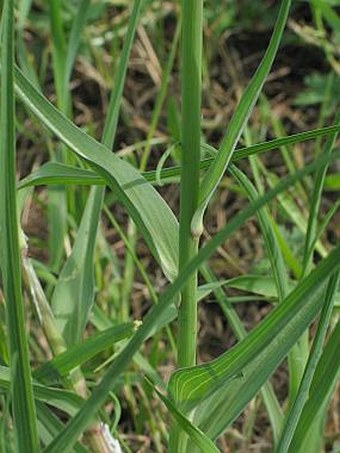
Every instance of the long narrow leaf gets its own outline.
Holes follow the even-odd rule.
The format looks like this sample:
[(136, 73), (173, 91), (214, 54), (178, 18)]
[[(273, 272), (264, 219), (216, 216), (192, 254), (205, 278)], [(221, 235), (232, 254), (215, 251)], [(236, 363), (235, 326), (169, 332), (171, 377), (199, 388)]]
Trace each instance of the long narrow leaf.
[[(307, 227), (305, 243), (304, 250), (304, 256), (303, 263), (305, 272), (309, 270), (312, 265), (312, 254), (309, 253), (314, 240), (317, 234), (317, 222), (319, 207), (320, 209), (321, 198), (328, 166), (324, 165), (323, 167), (319, 168), (317, 172), (316, 172), (311, 199), (311, 203)], [(332, 134), (328, 139), (325, 145), (325, 153), (330, 154), (334, 146), (336, 140), (337, 134)], [(338, 114), (336, 121), (339, 124), (340, 114)]]
[(82, 158), (105, 179), (110, 187), (117, 195), (128, 211), (140, 230), (154, 255), (161, 265), (168, 278), (173, 280), (177, 272), (177, 264), (178, 256), (176, 244), (178, 243), (178, 230), (177, 221), (173, 213), (160, 196), (133, 167), (114, 155), (105, 147), (87, 135), (74, 125), (40, 94), (17, 68), (15, 70), (16, 90), (19, 96), (38, 118), (71, 149)]
[[(83, 401), (81, 397), (72, 392), (60, 389), (45, 386), (34, 382), (33, 385), (33, 389), (34, 397), (39, 400), (47, 403), (54, 407), (59, 409), (70, 415), (74, 415), (81, 406), (81, 404)], [(11, 379), (10, 370), (6, 367), (0, 366), (0, 388), (3, 390), (8, 390), (11, 385)], [(22, 451), (26, 451), (24, 448)]]
[(5, 0), (3, 12), (1, 48), (1, 89), (0, 134), (1, 138), (0, 157), (0, 224), (1, 268), (7, 315), (10, 357), (11, 387), (15, 431), (18, 451), (39, 451), (38, 435), (37, 431), (35, 409), (33, 398), (29, 358), (28, 341), (25, 326), (25, 317), (21, 286), (20, 259), (19, 236), (18, 238), (19, 227), (17, 215), (15, 169), (16, 162), (15, 147), (15, 119), (14, 84), (14, 0)]
[[(57, 285), (53, 294), (52, 305), (56, 318), (66, 340), (70, 344), (78, 342), (86, 324), (94, 298), (94, 280), (93, 259), (95, 243), (104, 193), (104, 188), (98, 187), (92, 187), (87, 201), (73, 249), (63, 268)], [(135, 0), (119, 66), (115, 88), (111, 96), (109, 107), (102, 138), (102, 143), (109, 148), (113, 145), (118, 118), (128, 61), (141, 7), (142, 0)], [(145, 197), (143, 211), (149, 200)]]
[(325, 299), (320, 318), (318, 327), (303, 377), (294, 402), (289, 411), (279, 443), (277, 447), (277, 453), (285, 453), (287, 452), (303, 409), (305, 403), (308, 397), (310, 387), (316, 367), (322, 352), (322, 347), (332, 313), (334, 298), (339, 282), (339, 270), (330, 278)]
[[(42, 442), (46, 445), (51, 442), (56, 435), (62, 430), (64, 425), (58, 418), (47, 406), (47, 405), (40, 401), (36, 401), (37, 413), (38, 419), (40, 423), (39, 432)], [(74, 446), (72, 451), (76, 453), (86, 453), (89, 451), (78, 442)]]
[(219, 450), (209, 438), (200, 429), (190, 422), (176, 407), (170, 399), (163, 394), (155, 387), (154, 388), (156, 392), (159, 397), (163, 402), (178, 425), (182, 430), (186, 432), (194, 444), (199, 448), (202, 453), (219, 453)]
[[(266, 250), (271, 266), (272, 271), (276, 285), (278, 297), (280, 301), (285, 297), (288, 291), (288, 278), (280, 248), (277, 242), (270, 220), (270, 216), (266, 207), (256, 213), (261, 229), (263, 239), (265, 243)], [(245, 190), (250, 201), (253, 201), (259, 196), (255, 188), (248, 178), (233, 164), (230, 169), (231, 174), (238, 182), (244, 190)]]
[(200, 197), (200, 210), (204, 209), (222, 177), (226, 169), (247, 121), (258, 98), (272, 65), (280, 43), (288, 16), (291, 0), (282, 0), (278, 17), (272, 37), (264, 57), (251, 81), (245, 91), (237, 107), (229, 124), (218, 153), (213, 164), (209, 169), (202, 182)]
[[(66, 57), (64, 76), (64, 87), (67, 87), (70, 79), (76, 55), (80, 42), (81, 36), (81, 32), (86, 23), (87, 18), (90, 4), (90, 0), (80, 0), (79, 4), (73, 20), (72, 28), (70, 33)], [(69, 91), (65, 89), (65, 95), (69, 96)]]
[[(198, 425), (205, 423), (203, 431), (213, 439), (217, 437), (225, 430), (228, 425), (229, 421), (225, 416), (226, 410), (229, 406), (228, 403), (224, 404), (225, 399), (223, 394), (217, 399), (215, 395), (199, 407), (194, 414), (194, 422)], [(262, 397), (270, 420), (273, 433), (275, 443), (278, 439), (282, 428), (283, 418), (283, 413), (270, 382), (266, 381), (261, 390)], [(237, 314), (231, 304), (230, 298), (227, 298), (222, 288), (214, 289), (214, 293), (220, 306), (230, 325), (238, 341), (246, 337), (247, 332)], [(206, 266), (202, 266), (201, 271), (207, 281), (214, 281), (215, 277), (211, 270)], [(234, 393), (239, 396), (244, 394), (244, 390), (240, 388), (240, 392)], [(233, 395), (225, 388), (226, 399), (228, 399), (228, 395)], [(272, 285), (275, 292), (275, 284), (272, 280)]]
[(112, 327), (92, 336), (83, 342), (67, 349), (65, 352), (57, 356), (50, 361), (44, 364), (34, 372), (34, 377), (42, 382), (47, 382), (65, 375), (75, 368), (81, 365), (102, 351), (110, 347), (115, 343), (131, 336), (135, 329), (134, 324), (132, 323), (126, 323), (121, 325)]
[(63, 267), (53, 294), (51, 305), (55, 318), (58, 329), (62, 333), (66, 343), (70, 345), (79, 342), (89, 316), (93, 300), (94, 292), (93, 259), (93, 252), (98, 225), (98, 221), (95, 225), (91, 220), (93, 215), (99, 216), (101, 207), (99, 203), (92, 204), (95, 194), (91, 191), (88, 200), (82, 220), (82, 226), (78, 232), (77, 237), (70, 256)]
[[(50, 162), (43, 165), (38, 169), (19, 182), (18, 187), (19, 189), (27, 186), (45, 184), (69, 184), (92, 185), (102, 185), (106, 184), (104, 179), (97, 172), (54, 162)], [(299, 133), (287, 137), (276, 139), (242, 148), (236, 150), (232, 157), (231, 161), (236, 162), (252, 155), (259, 154), (279, 148), (288, 144), (294, 144), (299, 143), (340, 131), (340, 125), (336, 125)], [(162, 183), (176, 181), (180, 174), (180, 167), (165, 168), (160, 171), (147, 171), (142, 174), (149, 183), (157, 184), (159, 179)], [(210, 167), (215, 158), (207, 158), (200, 161), (200, 165), (201, 171)], [(217, 150), (209, 146), (209, 150), (216, 154)], [(202, 150), (206, 150), (207, 145), (203, 143)]]
[(328, 404), (335, 387), (337, 385), (340, 375), (339, 345), (340, 343), (340, 323), (339, 320), (332, 334), (329, 339), (318, 364), (311, 386), (309, 393), (309, 398), (303, 410), (295, 433), (289, 448), (289, 453), (302, 453), (307, 450), (303, 447), (305, 443), (319, 424), (323, 424), (323, 421), (327, 413)]

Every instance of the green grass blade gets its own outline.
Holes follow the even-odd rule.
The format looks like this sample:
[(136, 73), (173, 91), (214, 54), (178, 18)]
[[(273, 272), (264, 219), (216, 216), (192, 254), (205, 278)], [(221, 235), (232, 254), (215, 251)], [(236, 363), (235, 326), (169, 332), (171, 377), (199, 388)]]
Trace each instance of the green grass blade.
[(62, 0), (51, 0), (49, 3), (50, 22), (52, 39), (52, 49), (53, 67), (54, 79), (57, 97), (57, 101), (58, 107), (65, 112), (66, 107), (64, 103), (66, 88), (64, 84), (65, 67), (66, 57), (66, 40), (64, 30), (64, 26), (62, 18)]
[(159, 397), (165, 405), (169, 411), (171, 415), (181, 429), (186, 432), (186, 433), (195, 445), (199, 448), (202, 453), (219, 453), (220, 451), (214, 444), (206, 435), (178, 410), (171, 400), (168, 398), (154, 386), (151, 384), (154, 389)]
[(229, 124), (218, 153), (213, 164), (209, 169), (202, 182), (200, 196), (200, 210), (199, 217), (203, 214), (204, 210), (224, 173), (228, 165), (240, 137), (253, 108), (260, 94), (261, 90), (270, 70), (279, 46), (288, 16), (291, 0), (282, 0), (278, 17), (272, 37), (264, 57), (250, 83), (244, 93)]
[[(255, 382), (264, 373), (263, 379), (270, 374), (270, 369), (274, 370), (271, 362), (272, 358), (277, 356), (278, 352), (276, 343), (282, 341), (281, 337), (277, 337), (275, 342), (269, 346), (271, 348), (264, 354), (260, 353), (249, 367), (246, 366), (242, 371), (243, 376), (242, 379), (233, 379), (225, 389), (217, 392), (196, 409), (194, 421), (207, 435), (213, 439), (221, 435), (226, 428), (235, 418), (250, 400), (259, 388), (259, 384)], [(330, 293), (327, 288), (326, 299)]]
[(154, 134), (156, 130), (157, 126), (162, 110), (163, 105), (166, 97), (168, 87), (171, 74), (174, 64), (176, 56), (177, 50), (181, 29), (181, 16), (177, 22), (176, 27), (171, 45), (171, 47), (166, 65), (163, 71), (161, 84), (155, 101), (155, 105), (152, 114), (148, 131), (146, 143), (143, 154), (141, 159), (140, 168), (141, 170), (145, 170), (150, 153), (151, 149), (151, 141)]
[(19, 225), (17, 215), (15, 169), (15, 119), (14, 86), (14, 0), (6, 0), (3, 9), (3, 21), (1, 59), (1, 117), (0, 134), (1, 138), (0, 157), (1, 168), (0, 183), (0, 226), (2, 257), (1, 267), (7, 316), (10, 358), (10, 368), (12, 384), (12, 397), (14, 424), (18, 451), (39, 451), (35, 409), (33, 398), (29, 358), (28, 343), (25, 327), (25, 317), (21, 286), (19, 232)]
[[(105, 401), (112, 387), (132, 359), (152, 330), (158, 323), (159, 319), (172, 303), (178, 293), (185, 283), (188, 277), (206, 261), (213, 254), (217, 247), (221, 244), (250, 217), (256, 213), (259, 209), (293, 184), (312, 172), (316, 168), (323, 163), (334, 159), (340, 156), (340, 152), (336, 152), (329, 156), (323, 156), (294, 174), (289, 176), (280, 182), (276, 188), (269, 191), (264, 195), (231, 219), (224, 229), (215, 235), (214, 238), (205, 245), (177, 278), (175, 282), (171, 284), (159, 299), (158, 304), (154, 306), (143, 320), (143, 324), (132, 338), (124, 350), (116, 358), (107, 371), (101, 382), (94, 389), (91, 396), (84, 404), (82, 408), (79, 412), (69, 423), (64, 430), (46, 450), (46, 453), (58, 453), (60, 449), (68, 447), (74, 443), (90, 422), (91, 419)], [(331, 258), (334, 259), (334, 252)]]
[(291, 407), (288, 414), (277, 449), (277, 453), (285, 453), (289, 450), (289, 445), (292, 439), (304, 406), (309, 394), (310, 386), (319, 360), (322, 352), (322, 347), (330, 321), (333, 309), (334, 297), (338, 287), (340, 273), (339, 271), (330, 278), (323, 307), (321, 313), (317, 331), (315, 335), (312, 347), (304, 373), (303, 377), (300, 384), (296, 398)]
[(18, 8), (18, 29), (21, 30), (23, 29), (25, 21), (26, 21), (28, 15), (31, 8), (32, 2), (32, 0), (21, 0), (20, 3), (20, 8)]
[[(50, 20), (51, 28), (53, 69), (57, 98), (57, 104), (63, 113), (70, 116), (71, 110), (71, 99), (69, 87), (69, 81), (75, 57), (79, 44), (81, 36), (81, 30), (87, 18), (88, 2), (83, 1), (79, 4), (77, 13), (73, 22), (69, 39), (67, 39), (64, 29), (63, 16), (63, 9), (64, 5), (62, 0), (50, 0), (49, 5)], [(74, 197), (74, 193), (71, 188), (57, 187), (49, 189), (49, 204), (48, 208), (49, 218), (49, 249), (50, 265), (54, 270), (59, 272), (60, 268), (61, 260), (63, 256), (63, 246), (65, 238), (67, 234), (67, 209), (68, 205), (73, 216), (75, 202)], [(61, 147), (57, 150), (55, 159), (63, 162), (68, 160), (65, 147)]]
[[(227, 280), (225, 284), (227, 287), (234, 288), (240, 290), (249, 292), (266, 297), (270, 299), (278, 300), (277, 286), (273, 277), (253, 274), (240, 275), (242, 276), (232, 278)], [(289, 292), (294, 289), (294, 282), (290, 280), (288, 283)]]
[[(91, 190), (87, 201), (73, 249), (63, 268), (52, 298), (52, 306), (60, 328), (68, 344), (79, 342), (88, 318), (93, 301), (94, 293), (94, 282), (93, 261), (94, 249), (104, 193), (104, 188), (94, 186)], [(102, 142), (108, 148), (112, 147), (115, 135), (128, 60), (131, 49), (141, 7), (142, 1), (136, 0), (134, 4), (118, 70), (115, 88), (111, 96), (108, 112), (103, 133)], [(140, 206), (147, 207), (147, 197)]]
[[(280, 302), (288, 294), (288, 278), (282, 254), (274, 233), (272, 228), (272, 224), (270, 220), (270, 215), (266, 207), (263, 209), (258, 211), (257, 216), (265, 245), (266, 252), (271, 265), (271, 269), (275, 280), (278, 295)], [(231, 174), (245, 191), (250, 201), (254, 201), (258, 196), (257, 191), (249, 179), (233, 164), (230, 168)]]
[(95, 215), (99, 218), (101, 207), (100, 203), (93, 203), (95, 194), (90, 192), (88, 200), (82, 220), (72, 252), (63, 267), (53, 294), (51, 305), (54, 314), (57, 327), (62, 334), (67, 344), (70, 345), (79, 342), (86, 324), (92, 305), (94, 293), (93, 254), (98, 225), (98, 221), (95, 225), (91, 218)]
[(56, 162), (49, 162), (44, 164), (19, 182), (17, 187), (20, 189), (27, 187), (39, 185), (64, 185), (68, 184), (77, 185), (105, 185), (106, 183), (104, 179), (94, 171), (60, 163)]
[[(71, 166), (55, 162), (48, 162), (19, 182), (18, 188), (22, 188), (27, 186), (43, 184), (70, 184), (93, 185), (105, 185), (104, 179), (94, 171)], [(239, 149), (233, 154), (231, 162), (235, 162), (255, 154), (263, 153), (288, 144), (294, 144), (299, 143), (340, 131), (340, 125), (338, 126), (331, 126), (295, 134), (281, 139), (276, 139)], [(153, 184), (158, 184), (160, 178), (162, 183), (171, 182), (178, 179), (180, 175), (180, 167), (171, 167), (156, 171), (147, 171), (142, 174), (146, 180)], [(213, 163), (214, 158), (207, 158), (200, 161), (200, 169), (203, 170), (209, 167)], [(337, 182), (338, 178), (334, 178), (333, 188), (340, 186)], [(216, 154), (217, 150), (209, 146), (209, 150)], [(202, 149), (205, 151), (208, 145), (202, 143)]]
[(307, 261), (312, 258), (313, 252), (316, 245), (322, 235), (326, 229), (333, 216), (336, 214), (339, 209), (340, 205), (340, 199), (338, 199), (330, 209), (325, 213), (313, 240), (311, 243), (310, 247), (306, 254), (306, 259)]
[(279, 227), (272, 217), (270, 220), (272, 224), (272, 228), (274, 233), (276, 237), (276, 240), (280, 246), (281, 252), (284, 258), (286, 264), (295, 278), (300, 278), (302, 270), (299, 260), (295, 256), (292, 251), (289, 244), (288, 244), (286, 239), (279, 228)]
[[(273, 225), (274, 221), (266, 207), (262, 210), (258, 211), (257, 215), (263, 238), (265, 245), (266, 252), (270, 262), (272, 271), (276, 285), (279, 302), (288, 294), (288, 276), (286, 270), (283, 256)], [(294, 395), (294, 389), (297, 388), (302, 377), (304, 367), (306, 362), (301, 346), (298, 344), (293, 347), (288, 356), (289, 370), (289, 389), (290, 395)], [(254, 200), (258, 196), (255, 188), (245, 175), (233, 165), (230, 168), (230, 172), (246, 192), (250, 200)], [(297, 183), (296, 187), (301, 186)], [(291, 173), (295, 172), (292, 169)]]
[[(75, 415), (81, 406), (83, 400), (81, 397), (70, 391), (62, 390), (57, 388), (49, 387), (33, 382), (33, 389), (34, 397), (40, 401), (46, 402), (52, 406), (61, 410), (70, 415)], [(11, 379), (10, 370), (6, 367), (0, 366), (0, 388), (3, 390), (8, 390), (11, 385)], [(21, 451), (27, 451), (24, 447)], [(31, 451), (40, 451), (36, 449)]]
[(289, 453), (302, 453), (306, 450), (304, 446), (310, 436), (312, 436), (314, 430), (322, 424), (326, 416), (330, 398), (338, 382), (340, 375), (339, 345), (340, 343), (340, 322), (338, 321), (326, 345), (318, 364), (310, 389), (309, 398), (303, 410), (289, 448)]
[[(288, 217), (292, 220), (303, 234), (306, 234), (308, 226), (308, 222), (303, 213), (291, 193), (287, 192), (282, 194), (278, 197), (278, 201)], [(280, 179), (275, 174), (270, 172), (263, 168), (269, 187), (274, 187)], [(316, 243), (316, 248), (322, 257), (327, 256), (327, 251), (319, 239)]]
[(117, 195), (126, 208), (144, 237), (152, 252), (161, 265), (168, 278), (173, 280), (177, 272), (177, 260), (178, 255), (177, 247), (173, 245), (178, 243), (178, 232), (177, 221), (173, 213), (160, 196), (133, 167), (110, 152), (105, 146), (100, 144), (76, 127), (39, 93), (35, 89), (20, 71), (16, 69), (15, 73), (17, 92), (20, 97), (38, 118), (71, 149), (82, 158), (105, 179), (110, 187)]
[[(223, 404), (224, 399), (213, 396), (196, 411), (195, 410), (194, 421), (196, 425), (205, 424), (203, 431), (213, 439), (219, 436), (226, 428), (228, 421), (222, 416), (218, 417), (217, 414), (222, 408), (222, 414), (226, 413), (227, 404)], [(277, 441), (282, 428), (283, 418), (283, 414), (270, 382), (267, 381), (262, 388), (261, 392), (272, 428), (274, 441)], [(220, 287), (214, 290), (215, 296), (236, 337), (240, 341), (247, 336), (247, 332), (233, 307), (232, 307), (230, 298), (227, 298), (224, 292)], [(206, 266), (201, 266), (201, 273), (207, 281), (216, 281), (216, 278), (210, 269)], [(276, 289), (275, 282), (271, 278), (273, 291), (276, 295)], [(243, 395), (243, 390), (236, 395)], [(230, 279), (228, 283), (236, 279)], [(246, 290), (250, 289), (246, 284)], [(251, 285), (253, 287), (254, 280)]]
[(290, 145), (292, 145), (327, 135), (329, 135), (340, 131), (340, 125), (334, 125), (326, 127), (315, 129), (310, 131), (306, 131), (295, 134), (285, 137), (277, 138), (261, 143), (255, 144), (242, 148), (236, 149), (232, 156), (231, 161), (235, 162), (244, 158), (256, 154), (260, 154), (272, 150)]
[[(62, 0), (51, 0), (48, 4), (49, 19), (51, 32), (51, 47), (53, 76), (56, 95), (56, 103), (63, 113), (69, 113), (69, 92), (64, 83), (66, 52), (66, 37), (64, 31), (64, 27), (62, 11), (63, 5)], [(64, 253), (64, 244), (67, 233), (67, 209), (68, 195), (64, 187), (58, 186), (49, 188), (48, 194), (49, 200), (48, 206), (49, 240), (49, 266), (56, 272), (60, 272), (60, 267)], [(58, 161), (65, 161), (65, 148), (62, 146), (57, 149), (52, 158)]]
[[(284, 146), (292, 145), (336, 133), (340, 131), (340, 125), (335, 125), (302, 132), (281, 138), (278, 138), (264, 142), (236, 149), (231, 158), (231, 162), (235, 163), (249, 156), (260, 154), (277, 149)], [(162, 182), (171, 181), (180, 175), (180, 167), (172, 167), (161, 170), (161, 178)], [(201, 160), (200, 165), (200, 170), (209, 169), (215, 160), (215, 157), (211, 157)], [(157, 171), (148, 171), (143, 174), (146, 179), (152, 183), (157, 181)], [(217, 150), (213, 147), (203, 142), (202, 141), (201, 146), (203, 151), (216, 156)]]
[[(333, 250), (328, 258), (324, 259), (314, 271), (299, 284), (289, 296), (280, 304), (242, 341), (236, 346), (215, 360), (206, 364), (177, 371), (172, 376), (169, 383), (169, 389), (175, 401), (179, 403), (181, 407), (189, 411), (215, 392), (221, 390), (221, 386), (234, 379), (243, 381), (243, 374), (254, 360), (258, 360), (260, 356), (270, 362), (270, 367), (258, 367), (258, 373), (269, 376), (299, 338), (314, 318), (323, 303), (322, 294), (324, 290), (324, 282), (340, 265), (340, 246)], [(265, 382), (252, 374), (246, 377), (259, 387)], [(266, 357), (266, 348), (270, 351)], [(271, 348), (276, 348), (276, 354)]]
[(34, 378), (42, 382), (46, 383), (66, 375), (72, 370), (77, 367), (80, 366), (101, 352), (115, 344), (115, 343), (131, 336), (135, 329), (134, 323), (126, 323), (118, 326), (115, 326), (93, 335), (81, 343), (68, 348), (65, 352), (55, 357), (50, 361), (44, 364), (34, 372)]
[[(37, 413), (38, 419), (40, 423), (39, 431), (42, 442), (46, 445), (51, 442), (56, 435), (63, 429), (64, 425), (52, 411), (43, 403), (39, 401), (36, 401)], [(76, 443), (71, 451), (71, 452), (82, 453), (86, 453), (89, 451), (79, 443)]]
[[(81, 37), (81, 33), (85, 25), (87, 20), (88, 12), (90, 5), (90, 0), (80, 0), (72, 25), (71, 31), (69, 36), (66, 57), (64, 75), (64, 86), (67, 87), (70, 80), (77, 52), (80, 42)], [(65, 89), (65, 95), (69, 97), (69, 91)], [(67, 103), (66, 99), (63, 101), (65, 106), (66, 102)]]
[[(317, 170), (313, 186), (313, 191), (311, 197), (311, 202), (308, 221), (306, 235), (304, 250), (303, 269), (304, 272), (308, 272), (312, 265), (312, 255), (309, 253), (314, 240), (317, 234), (317, 225), (318, 213), (320, 208), (321, 200), (322, 193), (325, 181), (326, 174), (328, 166), (326, 165)], [(330, 154), (336, 142), (337, 134), (333, 134), (329, 136), (325, 145), (325, 154)], [(339, 123), (340, 115), (338, 115), (335, 123)]]
[(131, 50), (140, 13), (143, 2), (143, 0), (134, 0), (127, 32), (124, 40), (124, 44), (119, 64), (115, 82), (115, 88), (111, 96), (109, 106), (102, 136), (102, 143), (110, 149), (113, 145), (117, 127), (124, 85), (128, 64), (129, 57)]

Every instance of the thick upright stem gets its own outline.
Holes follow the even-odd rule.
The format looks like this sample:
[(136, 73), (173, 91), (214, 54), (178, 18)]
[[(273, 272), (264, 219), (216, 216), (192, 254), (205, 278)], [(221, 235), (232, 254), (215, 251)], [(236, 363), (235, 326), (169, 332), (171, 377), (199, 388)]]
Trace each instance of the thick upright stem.
[[(200, 121), (201, 113), (202, 36), (203, 8), (203, 0), (182, 0), (182, 7), (182, 131), (182, 156), (180, 202), (180, 227), (179, 250), (179, 273), (197, 253), (199, 237), (192, 235), (191, 224), (192, 218), (198, 206), (199, 184), (200, 141), (201, 129)], [(181, 294), (181, 304), (179, 310), (178, 361), (179, 368), (196, 364), (197, 309), (196, 300), (197, 273), (193, 273)]]
[[(198, 249), (199, 236), (196, 231), (194, 235), (191, 225), (193, 216), (198, 206), (199, 192), (199, 172), (201, 127), (200, 123), (201, 111), (202, 42), (203, 0), (182, 0), (182, 53), (181, 57), (182, 87), (182, 119), (181, 134), (182, 148), (181, 171), (180, 206), (179, 255), (179, 273), (196, 256)], [(193, 272), (182, 291), (178, 317), (178, 367), (184, 367), (196, 365), (197, 315), (196, 293), (197, 287), (197, 272)], [(186, 451), (187, 436), (174, 427), (170, 439), (170, 451), (182, 453)]]

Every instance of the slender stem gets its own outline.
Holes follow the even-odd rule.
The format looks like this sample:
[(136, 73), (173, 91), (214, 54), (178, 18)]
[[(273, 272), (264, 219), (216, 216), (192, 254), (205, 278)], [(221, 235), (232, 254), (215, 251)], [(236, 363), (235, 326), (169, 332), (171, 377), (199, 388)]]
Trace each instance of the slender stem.
[[(182, 66), (182, 85), (181, 89), (182, 99), (182, 113), (181, 134), (182, 146), (181, 169), (180, 204), (179, 253), (179, 274), (198, 253), (199, 232), (193, 233), (191, 226), (193, 216), (198, 206), (199, 194), (200, 137), (201, 133), (200, 119), (201, 115), (201, 87), (202, 65), (203, 0), (182, 0), (182, 54), (181, 58)], [(181, 300), (178, 317), (178, 367), (184, 367), (196, 365), (197, 319), (197, 305), (196, 301), (197, 279), (197, 271), (194, 271), (188, 279), (181, 293)], [(174, 427), (170, 437), (170, 451), (186, 452), (187, 436)]]
[[(192, 218), (198, 206), (199, 183), (200, 142), (201, 128), (200, 124), (201, 108), (201, 89), (203, 0), (182, 0), (182, 126), (181, 130), (182, 140), (181, 180), (180, 199), (180, 224), (179, 247), (179, 273), (197, 253), (199, 237), (192, 235), (191, 224)], [(181, 294), (181, 304), (179, 310), (178, 361), (178, 367), (193, 366), (196, 362), (197, 315), (196, 301), (197, 271), (191, 275)]]

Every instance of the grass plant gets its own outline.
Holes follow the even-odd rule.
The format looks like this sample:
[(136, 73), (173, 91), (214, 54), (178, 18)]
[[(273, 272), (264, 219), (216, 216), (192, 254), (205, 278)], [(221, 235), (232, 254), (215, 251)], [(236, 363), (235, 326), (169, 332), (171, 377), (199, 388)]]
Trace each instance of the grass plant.
[[(328, 232), (340, 203), (330, 204), (324, 189), (340, 190), (335, 162), (340, 158), (337, 141), (340, 124), (330, 92), (337, 65), (326, 39), (320, 41), (330, 68), (328, 88), (314, 129), (286, 135), (284, 122), (271, 115), (272, 101), (261, 92), (285, 37), (292, 1), (281, 0), (273, 31), (262, 60), (244, 90), (237, 86), (238, 100), (228, 125), (224, 125), (220, 146), (210, 142), (202, 107), (212, 88), (209, 65), (215, 55), (204, 27), (212, 21), (210, 37), (215, 46), (224, 30), (236, 19), (236, 5), (227, 13), (202, 0), (173, 1), (161, 10), (157, 2), (143, 0), (104, 2), (54, 0), (48, 3), (6, 0), (1, 3), (1, 171), (0, 240), (1, 247), (0, 336), (0, 449), (5, 452), (83, 452), (138, 451), (132, 442), (149, 437), (148, 451), (177, 453), (218, 452), (233, 444), (231, 427), (242, 413), (245, 425), (236, 448), (249, 449), (258, 412), (270, 422), (271, 450), (279, 453), (312, 451), (318, 453), (324, 446), (323, 426), (339, 374), (339, 294), (340, 246)], [(256, 227), (266, 261), (265, 275), (251, 268), (231, 279), (227, 250), (222, 264), (229, 278), (218, 275), (215, 264), (216, 256), (236, 234), (245, 242), (244, 229), (251, 220)], [(237, 343), (211, 360), (200, 360), (199, 311), (211, 297), (220, 310), (217, 318), (227, 324)], [(137, 82), (134, 51), (153, 62), (142, 64), (158, 91), (147, 90), (138, 97), (147, 99), (153, 93), (148, 123), (136, 119), (123, 89)], [(93, 121), (77, 126), (79, 108), (91, 118), (88, 109), (70, 88), (82, 66), (90, 93), (93, 80), (105, 111), (100, 135)], [(25, 214), (29, 205), (44, 204), (49, 237), (43, 244), (50, 257), (30, 258), (31, 245), (25, 236)], [(16, 136), (29, 138), (29, 146), (45, 146), (49, 159), (16, 181)], [(207, 240), (210, 210), (226, 189), (238, 199), (242, 208), (228, 217), (226, 223)], [(313, 1), (311, 7), (318, 30), (324, 30), (323, 18), (334, 28), (337, 19), (332, 8)], [(289, 389), (281, 405), (272, 376), (287, 357)], [(23, 37), (27, 27), (48, 37), (50, 47), (38, 55)], [(253, 306), (254, 301), (261, 303), (261, 319), (248, 328), (236, 305)], [(53, 103), (44, 93), (49, 72), (53, 77)], [(302, 162), (298, 148), (308, 142), (313, 155)], [(38, 186), (47, 186), (48, 202), (39, 202)], [(132, 134), (134, 120), (145, 132), (139, 141)], [(26, 120), (39, 131), (39, 139), (25, 129)], [(277, 150), (281, 151), (280, 177), (275, 173)], [(178, 188), (180, 213), (176, 215), (177, 201), (169, 200)], [(253, 127), (250, 118), (255, 108), (260, 127)], [(132, 139), (120, 149), (122, 131)], [(178, 67), (181, 88), (172, 89)], [(101, 21), (104, 16), (111, 22), (107, 30)], [(297, 248), (290, 229), (300, 238)], [(267, 140), (268, 130), (274, 131), (274, 138)], [(108, 231), (115, 231), (114, 245)], [(164, 376), (164, 364), (172, 369)], [(180, 96), (180, 109), (173, 94)], [(123, 432), (129, 425), (129, 437)]]

